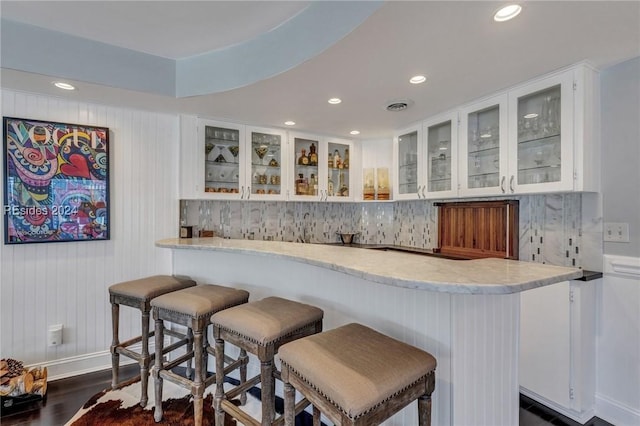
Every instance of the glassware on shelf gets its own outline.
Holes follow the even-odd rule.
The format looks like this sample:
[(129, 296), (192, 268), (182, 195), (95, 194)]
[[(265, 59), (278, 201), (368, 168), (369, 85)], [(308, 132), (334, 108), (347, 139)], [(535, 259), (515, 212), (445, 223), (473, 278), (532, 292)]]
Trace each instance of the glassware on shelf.
[[(254, 150), (258, 157), (261, 161), (263, 160), (265, 156), (268, 151), (268, 147), (265, 145), (260, 145), (262, 146), (255, 147)], [(264, 162), (261, 164), (264, 165)]]

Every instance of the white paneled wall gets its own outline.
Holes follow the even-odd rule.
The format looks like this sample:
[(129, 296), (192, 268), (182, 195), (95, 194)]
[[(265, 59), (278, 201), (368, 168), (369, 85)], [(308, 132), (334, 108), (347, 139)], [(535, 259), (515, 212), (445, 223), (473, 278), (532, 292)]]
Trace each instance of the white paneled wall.
[[(0, 245), (0, 292), (1, 322), (0, 356), (23, 360), (27, 364), (46, 364), (53, 378), (110, 365), (111, 321), (108, 288), (113, 283), (155, 274), (171, 274), (171, 252), (154, 246), (155, 240), (177, 235), (178, 211), (177, 204), (178, 152), (178, 117), (174, 116), (73, 101), (26, 93), (1, 90), (1, 115), (110, 127), (111, 241), (48, 243), (23, 245)], [(140, 328), (138, 311), (124, 307), (121, 311), (121, 339), (137, 334)], [(64, 324), (63, 345), (47, 347), (46, 332), (50, 324)]]

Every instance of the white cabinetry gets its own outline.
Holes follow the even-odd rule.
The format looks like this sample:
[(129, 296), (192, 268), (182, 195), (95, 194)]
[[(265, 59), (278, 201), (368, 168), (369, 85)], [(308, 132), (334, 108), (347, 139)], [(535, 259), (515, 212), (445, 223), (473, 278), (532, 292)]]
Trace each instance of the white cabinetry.
[(281, 130), (266, 128), (246, 127), (246, 142), (247, 158), (250, 158), (250, 164), (245, 175), (246, 188), (243, 195), (243, 199), (272, 200), (286, 200), (286, 193), (285, 186), (289, 160), (287, 146), (286, 133)]
[(521, 292), (520, 388), (522, 393), (583, 424), (594, 415), (595, 389), (595, 287), (598, 280), (590, 281), (570, 281)]
[(422, 129), (422, 125), (418, 125), (404, 129), (396, 133), (393, 140), (393, 173), (392, 177), (393, 185), (393, 198), (397, 200), (402, 200), (424, 198), (425, 194), (426, 186), (423, 182), (426, 182), (425, 172), (426, 168), (424, 158), (427, 157), (423, 154)]
[(460, 187), (459, 196), (475, 196), (504, 194), (507, 190), (506, 185), (508, 171), (507, 106), (507, 94), (502, 94), (462, 108), (460, 114), (459, 153), (458, 160), (460, 176), (459, 181)]
[(423, 155), (426, 165), (426, 189), (424, 193), (427, 198), (441, 198), (458, 196), (458, 112), (454, 111), (429, 119), (423, 123), (424, 145)]

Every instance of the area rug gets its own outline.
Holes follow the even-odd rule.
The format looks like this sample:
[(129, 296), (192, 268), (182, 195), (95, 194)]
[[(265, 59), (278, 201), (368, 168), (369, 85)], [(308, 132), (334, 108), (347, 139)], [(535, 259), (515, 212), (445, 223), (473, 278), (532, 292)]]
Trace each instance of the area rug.
[[(102, 425), (134, 426), (157, 425), (171, 425), (180, 426), (193, 425), (193, 399), (187, 390), (165, 380), (163, 387), (163, 422), (156, 423), (153, 416), (155, 404), (153, 386), (150, 381), (149, 400), (147, 405), (144, 409), (138, 404), (140, 392), (140, 381), (114, 391), (108, 389), (93, 396), (83, 406), (68, 422), (66, 426), (89, 426)], [(205, 395), (203, 413), (203, 426), (214, 426), (213, 392), (216, 386), (209, 387)], [(253, 392), (248, 393), (247, 403), (242, 408), (258, 420), (261, 416), (260, 401), (255, 396), (257, 389)], [(225, 426), (238, 426), (243, 425), (228, 417), (225, 420)]]

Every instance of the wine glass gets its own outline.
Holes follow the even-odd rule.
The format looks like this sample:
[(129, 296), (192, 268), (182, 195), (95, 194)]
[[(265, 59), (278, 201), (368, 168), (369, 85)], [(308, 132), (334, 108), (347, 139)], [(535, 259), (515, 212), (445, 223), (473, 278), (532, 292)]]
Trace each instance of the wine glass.
[[(268, 147), (266, 146), (257, 146), (259, 147), (255, 147), (254, 150), (261, 161), (263, 160), (268, 150)], [(264, 161), (263, 164), (261, 165), (264, 165)]]

